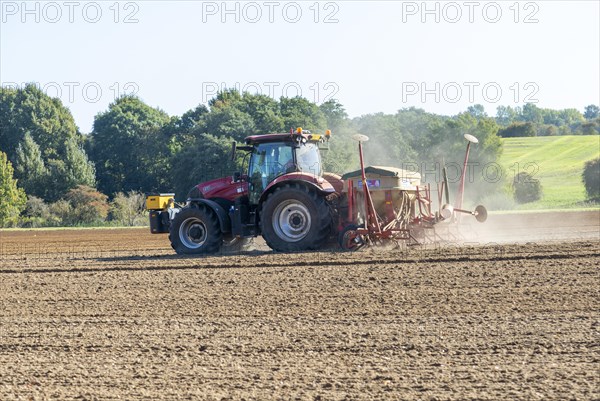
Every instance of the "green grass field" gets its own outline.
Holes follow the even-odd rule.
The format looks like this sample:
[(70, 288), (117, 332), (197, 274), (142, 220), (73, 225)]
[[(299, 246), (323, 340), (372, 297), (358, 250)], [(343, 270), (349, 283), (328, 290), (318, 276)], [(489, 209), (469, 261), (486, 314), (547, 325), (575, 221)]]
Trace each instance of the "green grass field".
[(538, 201), (518, 206), (518, 209), (558, 209), (587, 207), (591, 206), (586, 202), (586, 195), (581, 176), (586, 161), (600, 157), (600, 136), (561, 136), (559, 137), (543, 137), (509, 138), (503, 139), (503, 153), (500, 158), (499, 163), (504, 167), (510, 182), (518, 172), (525, 171), (531, 174), (541, 182), (543, 192), (542, 199)]

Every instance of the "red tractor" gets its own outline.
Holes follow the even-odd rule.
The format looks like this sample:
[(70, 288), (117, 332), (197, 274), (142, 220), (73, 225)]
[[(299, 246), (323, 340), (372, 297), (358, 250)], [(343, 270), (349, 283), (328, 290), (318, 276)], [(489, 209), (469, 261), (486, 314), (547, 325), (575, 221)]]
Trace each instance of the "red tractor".
[(295, 132), (252, 136), (245, 138), (246, 146), (233, 146), (232, 152), (241, 151), (248, 152), (247, 172), (198, 184), (189, 192), (185, 206), (178, 208), (173, 207), (173, 194), (150, 195), (147, 199), (147, 207), (150, 211), (151, 232), (155, 233), (168, 232), (172, 246), (178, 254), (199, 254), (214, 253), (222, 249), (239, 247), (247, 239), (260, 235), (272, 249), (286, 252), (293, 251), (314, 250), (320, 248), (335, 231), (333, 212), (328, 198), (341, 189), (342, 181), (338, 175), (322, 172), (319, 144), (329, 140), (330, 131), (324, 137), (299, 129)]
[(471, 211), (462, 209), (462, 197), (469, 147), (478, 140), (470, 135), (464, 135), (468, 142), (464, 169), (459, 188), (459, 196), (455, 206), (449, 204), (447, 179), (437, 184), (438, 210), (433, 209), (431, 185), (421, 185), (421, 174), (392, 167), (364, 166), (362, 145), (368, 138), (362, 135), (354, 135), (359, 144), (360, 170), (347, 173), (342, 177), (336, 174), (323, 172), (319, 145), (329, 140), (330, 131), (323, 136), (298, 129), (289, 133), (248, 136), (244, 147), (233, 144), (232, 157), (239, 151), (247, 151), (244, 164), (248, 166), (247, 172), (198, 184), (189, 192), (185, 205), (175, 208), (173, 194), (150, 195), (147, 199), (152, 233), (169, 233), (170, 244), (178, 254), (200, 254), (215, 253), (223, 249), (239, 249), (251, 238), (262, 235), (268, 246), (277, 251), (289, 252), (320, 249), (335, 237), (344, 250), (357, 250), (363, 246), (387, 242), (413, 244), (436, 241), (442, 238), (434, 229), (440, 222), (456, 222), (460, 213), (472, 214), (480, 223), (486, 220), (487, 212), (482, 205)]

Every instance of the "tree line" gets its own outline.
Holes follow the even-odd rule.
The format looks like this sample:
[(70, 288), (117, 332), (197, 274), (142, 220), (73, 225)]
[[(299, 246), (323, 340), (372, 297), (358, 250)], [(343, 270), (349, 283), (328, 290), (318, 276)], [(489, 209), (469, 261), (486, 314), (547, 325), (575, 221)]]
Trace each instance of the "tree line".
[(546, 136), (569, 135), (596, 135), (600, 134), (600, 108), (596, 105), (587, 105), (583, 114), (576, 109), (571, 108), (560, 110), (555, 110), (546, 108), (542, 108), (530, 103), (521, 107), (499, 106), (497, 109), (496, 120), (502, 127), (498, 134), (503, 137), (523, 137)]
[[(547, 133), (546, 125), (554, 127), (555, 134), (600, 133), (598, 106), (587, 106), (584, 116), (576, 110), (554, 111), (527, 104), (521, 108), (499, 107), (496, 117), (489, 117), (481, 105), (476, 105), (455, 116), (441, 116), (416, 108), (401, 109), (395, 114), (379, 113), (350, 118), (337, 100), (330, 100), (319, 105), (300, 97), (274, 99), (267, 96), (228, 90), (222, 91), (205, 105), (201, 104), (179, 116), (170, 116), (159, 108), (151, 107), (135, 96), (121, 96), (95, 116), (92, 133), (84, 134), (79, 131), (70, 112), (59, 99), (51, 98), (34, 85), (28, 85), (21, 89), (0, 88), (0, 225), (23, 225), (27, 226), (97, 224), (113, 221), (119, 224), (135, 224), (143, 221), (143, 193), (160, 191), (177, 193), (177, 199), (183, 199), (192, 186), (202, 181), (227, 175), (243, 168), (244, 159), (230, 161), (231, 141), (242, 142), (246, 136), (285, 131), (298, 127), (321, 133), (328, 129), (333, 131), (329, 151), (323, 153), (324, 170), (342, 173), (358, 167), (358, 157), (352, 135), (359, 132), (372, 137), (365, 154), (369, 164), (422, 167), (423, 163), (460, 162), (464, 151), (463, 134), (469, 133), (479, 138), (480, 144), (471, 159), (482, 165), (496, 160), (502, 150), (500, 136), (510, 136), (517, 124), (533, 124), (537, 135)], [(498, 183), (483, 182), (480, 187), (474, 187), (471, 192), (488, 193), (498, 187)], [(428, 180), (435, 181), (434, 173)]]

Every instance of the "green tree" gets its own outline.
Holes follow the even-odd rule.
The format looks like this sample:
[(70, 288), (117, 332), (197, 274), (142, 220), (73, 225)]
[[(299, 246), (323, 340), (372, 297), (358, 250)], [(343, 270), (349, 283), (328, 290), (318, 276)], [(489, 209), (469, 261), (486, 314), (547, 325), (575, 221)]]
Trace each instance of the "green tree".
[(440, 152), (437, 148), (441, 142), (447, 139), (444, 134), (443, 127), (449, 117), (440, 116), (426, 112), (422, 109), (412, 107), (399, 110), (396, 115), (399, 125), (400, 131), (405, 135), (408, 142), (417, 154), (419, 160), (436, 160)]
[(421, 156), (422, 176), (424, 181), (432, 183), (441, 181), (441, 165), (449, 168), (449, 187), (451, 195), (451, 199), (455, 199), (460, 175), (463, 170), (463, 165), (467, 143), (464, 137), (465, 133), (472, 135), (478, 139), (479, 143), (470, 147), (469, 164), (465, 173), (467, 181), (465, 188), (464, 199), (466, 203), (473, 202), (484, 194), (489, 194), (499, 191), (503, 184), (496, 176), (488, 176), (486, 168), (491, 163), (496, 161), (502, 150), (502, 144), (498, 134), (499, 127), (494, 118), (485, 117), (477, 119), (468, 112), (463, 112), (451, 118), (442, 118), (442, 123), (434, 125), (431, 131), (432, 144)]
[(281, 132), (285, 130), (284, 125), (284, 121), (281, 114), (279, 105), (277, 101), (265, 95), (257, 94), (244, 93), (241, 100), (238, 104), (238, 108), (247, 114), (252, 117), (254, 130), (250, 133), (254, 135)]
[(582, 177), (588, 198), (592, 200), (600, 200), (600, 158), (599, 158), (585, 162), (584, 171), (583, 169)]
[(196, 134), (209, 134), (219, 137), (230, 137), (241, 142), (246, 136), (280, 132), (284, 129), (283, 120), (278, 102), (265, 95), (245, 93), (241, 95), (236, 89), (228, 89), (217, 94), (217, 96), (209, 101), (211, 108), (210, 112), (204, 115), (195, 130)]
[(219, 104), (211, 109), (211, 112), (206, 116), (205, 121), (206, 121), (203, 132), (219, 137), (230, 137), (241, 142), (246, 136), (254, 134), (256, 130), (253, 118), (249, 114), (238, 109), (236, 106), (227, 104)]
[(96, 182), (95, 173), (95, 166), (89, 159), (83, 148), (75, 141), (70, 139), (64, 143), (65, 153), (65, 163), (67, 167), (65, 174), (66, 181), (65, 186), (68, 190), (80, 185), (95, 187)]
[(555, 136), (559, 134), (559, 129), (554, 125), (543, 125), (539, 127), (538, 126), (537, 136)]
[(72, 220), (72, 214), (73, 208), (68, 200), (61, 199), (49, 205), (50, 218), (48, 219), (49, 225), (54, 226), (68, 226), (73, 224)]
[(559, 111), (560, 125), (566, 125), (571, 126), (575, 124), (584, 122), (585, 120), (583, 116), (578, 109), (571, 108), (569, 109), (564, 109)]
[(341, 103), (334, 99), (330, 99), (319, 106), (319, 108), (325, 117), (327, 124), (327, 128), (333, 130), (331, 131), (336, 131), (346, 126), (347, 124), (348, 115), (345, 110)]
[(332, 133), (328, 144), (328, 149), (321, 152), (324, 171), (336, 173), (342, 175), (346, 172), (356, 168), (358, 165), (358, 154), (356, 150), (357, 143), (352, 140), (352, 135), (356, 133), (342, 104), (335, 99), (331, 99), (321, 104), (319, 108), (325, 117), (327, 129), (330, 129)]
[[(372, 139), (364, 145), (368, 164), (382, 164), (420, 171), (425, 182), (441, 181), (441, 163), (453, 164), (462, 166), (466, 144), (464, 134), (471, 134), (479, 139), (479, 144), (471, 148), (470, 160), (474, 177), (481, 176), (486, 163), (495, 161), (502, 151), (501, 140), (497, 135), (499, 127), (494, 119), (482, 116), (478, 118), (467, 112), (452, 117), (440, 116), (415, 108), (401, 109), (396, 115), (375, 114), (353, 119), (352, 124), (356, 131), (368, 135)], [(481, 193), (493, 191), (499, 183), (493, 182), (481, 182), (475, 182), (467, 187), (467, 191), (474, 193), (479, 189)], [(486, 185), (490, 186), (482, 189)]]
[(589, 120), (593, 120), (599, 117), (600, 117), (600, 107), (592, 104), (585, 107), (584, 118), (589, 121)]
[(330, 172), (342, 175), (346, 172), (356, 169), (359, 164), (359, 158), (357, 150), (357, 142), (351, 139), (354, 132), (350, 128), (342, 127), (332, 133), (329, 143), (322, 147), (321, 155), (322, 157), (323, 171)]
[(17, 186), (17, 180), (13, 178), (14, 171), (11, 163), (8, 159), (6, 153), (0, 151), (0, 226), (3, 226), (14, 223), (25, 206), (26, 202), (26, 196), (24, 191)]
[(577, 131), (573, 133), (576, 133), (582, 135), (600, 135), (600, 117), (593, 120), (590, 120), (578, 125), (574, 131)]
[(88, 186), (80, 185), (70, 190), (64, 198), (70, 203), (71, 207), (70, 212), (67, 216), (67, 224), (72, 225), (97, 223), (103, 221), (107, 216), (109, 208), (107, 201), (107, 196)]
[(502, 149), (500, 138), (498, 136), (499, 127), (494, 119), (487, 117), (478, 119), (467, 112), (463, 112), (451, 118), (446, 119), (442, 119), (442, 123), (434, 125), (431, 130), (431, 142), (421, 157), (425, 161), (439, 162), (443, 160), (446, 162), (453, 162), (462, 164), (464, 160), (464, 156), (466, 145), (464, 134), (469, 134), (475, 136), (479, 142), (477, 146), (472, 147), (469, 160), (474, 164), (478, 163), (481, 165), (495, 161), (500, 154)]
[(46, 219), (49, 217), (49, 206), (45, 203), (43, 199), (33, 196), (27, 196), (27, 200), (25, 209), (23, 213), (26, 217), (33, 217), (37, 218)]
[(25, 209), (22, 213), (19, 225), (22, 227), (29, 227), (33, 228), (47, 226), (52, 224), (52, 218), (49, 207), (44, 201), (44, 200), (38, 197), (28, 195)]
[(322, 133), (326, 130), (327, 122), (323, 113), (316, 104), (311, 102), (306, 99), (301, 97), (287, 98), (281, 97), (280, 102), (281, 113), (283, 121), (284, 130), (296, 129), (298, 127), (317, 133)]
[(528, 203), (536, 201), (541, 199), (542, 193), (542, 189), (541, 184), (539, 180), (532, 177), (529, 173), (525, 172), (519, 172), (514, 178), (512, 186), (513, 186), (515, 200), (519, 203)]
[(516, 120), (518, 116), (518, 112), (510, 106), (497, 106), (496, 121), (499, 125), (503, 126), (507, 126), (512, 123)]
[(127, 195), (121, 192), (117, 193), (114, 198), (110, 203), (110, 213), (111, 219), (117, 221), (124, 226), (134, 226), (138, 224), (146, 224), (145, 198), (144, 194), (139, 192), (131, 191)]
[(483, 105), (479, 104), (474, 104), (476, 105), (470, 106), (467, 109), (467, 113), (471, 114), (472, 116), (476, 118), (480, 118), (487, 117), (487, 113), (486, 113)]
[(31, 194), (42, 197), (50, 202), (58, 200), (62, 197), (70, 190), (80, 185), (95, 187), (95, 169), (93, 163), (89, 161), (87, 155), (81, 146), (76, 141), (69, 139), (62, 146), (61, 153), (65, 153), (63, 158), (52, 158), (47, 161), (46, 166), (46, 173), (40, 177), (37, 182), (42, 182)]
[(74, 139), (81, 143), (84, 139), (78, 132), (73, 118), (70, 112), (59, 99), (49, 97), (33, 84), (28, 84), (22, 89), (0, 88), (0, 132), (0, 149), (6, 152), (10, 160), (14, 162), (18, 145), (23, 142), (27, 132), (39, 146), (44, 160), (51, 158), (59, 158), (65, 155), (60, 152), (61, 145), (68, 139)]
[(52, 201), (62, 196), (70, 189), (79, 184), (94, 185), (95, 179), (93, 165), (87, 160), (87, 156), (81, 147), (85, 138), (78, 132), (70, 111), (57, 99), (50, 98), (33, 85), (26, 85), (25, 89), (14, 89), (0, 88), (0, 124), (2, 135), (0, 135), (0, 147), (7, 150), (8, 157), (15, 165), (16, 175), (28, 193)]
[(93, 131), (88, 144), (91, 159), (95, 164), (99, 189), (103, 192), (111, 194), (121, 191), (139, 190), (150, 191), (159, 189), (166, 178), (167, 164), (170, 156), (169, 143), (171, 138), (165, 136), (164, 126), (169, 124), (171, 120), (165, 112), (148, 106), (135, 96), (123, 96), (110, 105), (108, 111), (98, 114), (95, 119)]
[(532, 137), (536, 136), (537, 132), (536, 127), (533, 123), (527, 122), (528, 123), (519, 122), (515, 122), (507, 127), (499, 130), (498, 135), (503, 138), (516, 137)]
[(543, 123), (549, 125), (553, 125), (558, 126), (565, 125), (563, 120), (561, 118), (560, 113), (558, 110), (546, 109), (540, 109), (542, 110), (543, 118)]
[(27, 131), (23, 140), (18, 146), (16, 152), (15, 175), (19, 180), (21, 186), (27, 194), (43, 198), (45, 196), (46, 188), (43, 181), (48, 178), (48, 171), (42, 158), (41, 152), (40, 148)]
[(172, 158), (170, 164), (171, 168), (169, 173), (170, 181), (169, 186), (166, 186), (169, 190), (175, 192), (178, 200), (185, 200), (187, 194), (192, 187), (199, 183), (206, 181), (231, 175), (236, 171), (241, 170), (241, 161), (237, 162), (230, 159), (232, 138), (228, 137), (218, 137), (208, 134), (202, 134), (198, 136), (190, 138)]
[(533, 123), (536, 124), (540, 124), (544, 122), (543, 110), (538, 107), (532, 103), (528, 103), (523, 106), (519, 119), (520, 121)]
[(182, 115), (180, 119), (176, 119), (175, 126), (180, 129), (189, 131), (198, 125), (198, 124), (209, 112), (208, 108), (204, 105), (200, 104), (195, 108), (188, 111)]
[(205, 124), (205, 118), (209, 111), (207, 107), (202, 104), (184, 113), (181, 117), (175, 116), (170, 117), (169, 122), (161, 127), (161, 136), (168, 141), (165, 145), (168, 147), (169, 154), (172, 155), (179, 151), (182, 145), (194, 132), (201, 131)]
[(362, 134), (369, 136), (370, 140), (364, 147), (365, 158), (367, 164), (376, 165), (384, 165), (400, 167), (407, 163), (414, 163), (418, 159), (417, 154), (413, 149), (409, 143), (407, 135), (402, 132), (400, 123), (396, 116), (382, 113), (378, 113), (364, 116), (354, 121), (356, 131)]
[(212, 99), (208, 103), (211, 109), (215, 107), (220, 107), (224, 105), (234, 105), (242, 100), (242, 94), (237, 90), (233, 88), (229, 88), (221, 91)]
[[(279, 102), (265, 95), (246, 93), (241, 94), (235, 89), (228, 89), (218, 93), (214, 98), (209, 101), (210, 111), (201, 115), (192, 127), (188, 125), (189, 130), (196, 136), (208, 134), (218, 137), (229, 137), (241, 142), (246, 136), (289, 131), (288, 130), (300, 127), (305, 129), (323, 133), (327, 125), (324, 112), (330, 104), (324, 105), (323, 109), (306, 99), (300, 97), (292, 98), (281, 98)], [(345, 115), (342, 107), (341, 111)]]

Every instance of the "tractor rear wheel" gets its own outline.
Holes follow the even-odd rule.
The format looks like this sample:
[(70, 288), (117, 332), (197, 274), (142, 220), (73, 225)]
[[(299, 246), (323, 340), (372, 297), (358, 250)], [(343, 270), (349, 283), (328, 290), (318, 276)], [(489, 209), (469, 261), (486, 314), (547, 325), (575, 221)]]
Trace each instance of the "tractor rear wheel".
[(221, 231), (217, 217), (213, 211), (201, 205), (197, 207), (186, 207), (176, 214), (171, 224), (170, 229), (169, 237), (171, 245), (177, 254), (204, 254), (215, 253), (220, 249), (223, 239), (223, 235)]
[(331, 216), (325, 199), (314, 191), (297, 184), (288, 184), (278, 188), (268, 196), (262, 208), (260, 216), (260, 222), (262, 235), (268, 246), (277, 251), (287, 252), (311, 250), (316, 250), (325, 244), (331, 229)]

